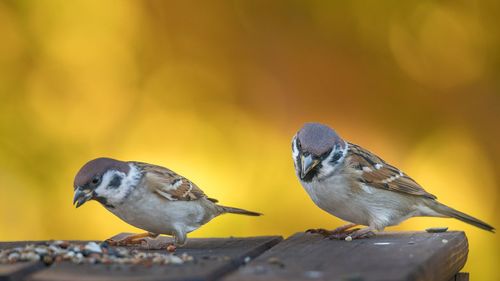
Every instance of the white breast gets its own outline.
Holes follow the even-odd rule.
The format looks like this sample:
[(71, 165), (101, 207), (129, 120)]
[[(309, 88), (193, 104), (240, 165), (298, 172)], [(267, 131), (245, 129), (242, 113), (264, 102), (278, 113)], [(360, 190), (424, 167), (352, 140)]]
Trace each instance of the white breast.
[(333, 215), (346, 221), (358, 224), (370, 226), (380, 230), (387, 226), (399, 224), (402, 221), (417, 214), (414, 203), (409, 196), (405, 196), (399, 193), (384, 190), (366, 185), (359, 185), (355, 192), (349, 185), (349, 176), (346, 174), (335, 174), (326, 179), (320, 181), (314, 180), (309, 183), (302, 182), (302, 184), (311, 198), (320, 208)]
[(353, 205), (355, 195), (351, 193), (346, 180), (342, 175), (333, 175), (327, 179), (320, 181), (314, 180), (309, 183), (303, 182), (301, 183), (315, 204), (322, 209), (327, 212), (346, 221), (366, 225), (368, 224), (366, 217), (361, 210)]
[(134, 226), (153, 233), (170, 235), (174, 233), (176, 229), (181, 229), (186, 233), (195, 230), (215, 216), (207, 212), (203, 205), (198, 201), (169, 201), (154, 194), (146, 193), (139, 188), (131, 194), (123, 204), (118, 205), (108, 210), (126, 222)]

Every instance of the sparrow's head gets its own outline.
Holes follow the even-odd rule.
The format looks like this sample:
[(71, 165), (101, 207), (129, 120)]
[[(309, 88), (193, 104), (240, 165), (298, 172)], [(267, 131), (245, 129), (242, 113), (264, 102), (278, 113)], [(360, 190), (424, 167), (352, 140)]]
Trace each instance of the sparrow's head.
[(311, 181), (315, 176), (324, 174), (328, 171), (332, 170), (344, 153), (345, 143), (337, 134), (334, 130), (325, 125), (317, 123), (307, 123), (297, 132), (292, 141), (292, 152), (296, 171), (301, 180), (307, 181)]
[(86, 163), (79, 171), (75, 177), (74, 182), (74, 196), (73, 203), (78, 208), (86, 202), (92, 199), (96, 200), (107, 207), (114, 207), (110, 202), (116, 202), (122, 195), (125, 183), (124, 181), (130, 173), (131, 167), (127, 162), (125, 162), (109, 158), (97, 158)]

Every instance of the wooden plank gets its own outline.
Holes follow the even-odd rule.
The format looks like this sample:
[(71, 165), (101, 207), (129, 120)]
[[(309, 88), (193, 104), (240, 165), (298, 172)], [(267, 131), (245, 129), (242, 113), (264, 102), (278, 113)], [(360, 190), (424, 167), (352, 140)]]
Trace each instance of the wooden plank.
[(282, 242), (254, 260), (246, 266), (227, 276), (223, 279), (227, 281), (246, 280), (361, 280), (365, 281), (378, 280), (390, 281), (395, 280), (449, 280), (463, 267), (467, 259), (468, 245), (466, 237), (463, 232), (428, 233), (424, 232), (416, 233), (381, 233), (372, 238), (352, 241), (343, 241), (324, 239), (321, 235), (313, 234), (298, 233)]
[(40, 262), (22, 262), (24, 263), (10, 264), (0, 264), (0, 281), (11, 281), (24, 280), (25, 277), (35, 271), (45, 268), (44, 264)]
[[(282, 240), (280, 236), (264, 236), (262, 237), (236, 238), (225, 238), (189, 239), (185, 246), (177, 249), (176, 254), (181, 255), (185, 253), (194, 257), (194, 261), (185, 263), (181, 265), (154, 265), (150, 266), (138, 265), (75, 264), (68, 262), (55, 263), (50, 267), (30, 275), (27, 280), (37, 281), (48, 280), (84, 280), (88, 281), (93, 280), (214, 280), (232, 271), (249, 259), (256, 257)], [(161, 237), (155, 241), (164, 245), (171, 242), (171, 238)], [(159, 250), (154, 250), (139, 248), (139, 251), (156, 251), (165, 252), (165, 249)]]
[[(28, 275), (38, 270), (45, 268), (45, 265), (41, 262), (21, 262), (23, 263), (9, 264), (0, 264), (0, 281), (12, 281), (23, 280)], [(0, 249), (4, 249), (25, 246), (23, 245), (30, 244), (36, 244), (43, 243), (43, 241), (28, 241), (24, 242), (0, 242)]]

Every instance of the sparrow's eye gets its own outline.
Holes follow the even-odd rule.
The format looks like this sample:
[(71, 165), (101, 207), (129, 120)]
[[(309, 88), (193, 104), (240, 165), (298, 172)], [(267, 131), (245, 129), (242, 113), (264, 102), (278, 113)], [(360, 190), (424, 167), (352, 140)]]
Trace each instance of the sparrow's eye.
[(91, 182), (91, 184), (95, 186), (99, 184), (100, 180), (100, 177), (97, 176), (93, 178)]

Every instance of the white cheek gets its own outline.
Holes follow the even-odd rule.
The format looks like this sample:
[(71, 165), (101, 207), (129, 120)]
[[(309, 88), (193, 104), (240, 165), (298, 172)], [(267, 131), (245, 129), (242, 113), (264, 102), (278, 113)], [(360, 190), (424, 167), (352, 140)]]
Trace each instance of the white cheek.
[(298, 165), (297, 160), (298, 162), (299, 151), (297, 145), (296, 138), (294, 138), (292, 142), (292, 157), (294, 165), (295, 170), (296, 170), (298, 176), (298, 172), (297, 169)]
[(332, 151), (327, 158), (326, 158), (321, 162), (322, 164), (322, 166), (319, 172), (319, 177), (327, 176), (333, 172), (335, 168), (335, 166), (330, 163), (331, 160), (335, 153), (335, 150), (332, 150)]
[(338, 165), (338, 163), (341, 163), (344, 159), (347, 153), (348, 147), (346, 142), (346, 145), (343, 151), (342, 150), (342, 155), (336, 163), (337, 164), (333, 164), (330, 162), (336, 153), (337, 151), (336, 149), (332, 149), (332, 150), (328, 156), (328, 157), (324, 159), (321, 163), (322, 163), (322, 167), (319, 173), (318, 177), (320, 180), (330, 176), (336, 172)]
[(294, 137), (294, 140), (292, 142), (292, 156), (294, 160), (295, 162), (299, 154), (299, 151), (296, 143), (296, 139)]
[[(102, 182), (95, 190), (96, 195), (103, 197), (112, 205), (121, 204), (128, 196), (138, 184), (142, 176), (139, 170), (132, 164), (130, 164), (130, 169), (128, 174), (121, 172), (112, 170), (107, 172), (103, 175)], [(116, 187), (109, 187), (109, 184), (115, 176), (121, 176), (121, 182), (120, 186)]]
[(112, 199), (112, 198), (117, 196), (118, 194), (118, 190), (116, 190), (120, 188), (109, 188), (108, 186), (111, 181), (115, 175), (119, 175), (122, 179), (125, 178), (125, 174), (121, 172), (115, 171), (108, 171), (103, 175), (102, 180), (100, 184), (95, 190), (96, 195), (101, 197), (105, 197), (107, 199)]

